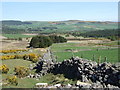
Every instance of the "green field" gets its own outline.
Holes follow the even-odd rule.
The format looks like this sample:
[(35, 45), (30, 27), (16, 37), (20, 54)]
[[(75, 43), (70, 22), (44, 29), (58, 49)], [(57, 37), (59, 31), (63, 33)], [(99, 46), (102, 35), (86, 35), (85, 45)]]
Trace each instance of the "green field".
[[(33, 63), (30, 61), (25, 60), (21, 59), (11, 59), (9, 60), (4, 60), (3, 59), (2, 64), (6, 64), (9, 68), (9, 72), (6, 74), (2, 74), (2, 78), (3, 80), (7, 78), (7, 77), (15, 74), (14, 71), (14, 67), (18, 66), (22, 66), (29, 67), (30, 63), (31, 64)], [(36, 85), (35, 84), (39, 82), (39, 81), (33, 78), (25, 78), (21, 79), (23, 78), (18, 78), (18, 85), (17, 86), (9, 84), (7, 86), (3, 86), (3, 88), (22, 88), (20, 87), (25, 88), (32, 88)], [(31, 71), (31, 73), (33, 72), (35, 71)]]
[[(15, 73), (14, 72), (14, 67), (19, 66), (23, 66), (27, 67), (33, 62), (21, 59), (11, 59), (9, 60), (4, 60), (3, 59), (2, 64), (6, 64), (10, 69), (8, 73), (8, 75)], [(6, 77), (6, 73), (5, 75), (4, 73), (3, 78)]]
[[(98, 58), (101, 57), (101, 61), (102, 63), (105, 59), (105, 57), (107, 57), (107, 61), (112, 63), (117, 62), (119, 62), (120, 61), (118, 57), (118, 48), (113, 48), (105, 46), (103, 47), (98, 46), (96, 47), (89, 45), (91, 46), (77, 46), (77, 44), (73, 43), (66, 43), (62, 44), (55, 44), (51, 47), (53, 52), (56, 57), (58, 61), (64, 61), (62, 60), (67, 59), (73, 56), (74, 54), (74, 56), (78, 56), (86, 59), (93, 60), (93, 54), (94, 56), (94, 60), (97, 61), (98, 61)], [(64, 50), (69, 49), (78, 50), (78, 52), (72, 52), (66, 51)]]
[(12, 39), (25, 38), (33, 37), (33, 35), (28, 35), (16, 34), (2, 34), (3, 36), (11, 39), (12, 37)]

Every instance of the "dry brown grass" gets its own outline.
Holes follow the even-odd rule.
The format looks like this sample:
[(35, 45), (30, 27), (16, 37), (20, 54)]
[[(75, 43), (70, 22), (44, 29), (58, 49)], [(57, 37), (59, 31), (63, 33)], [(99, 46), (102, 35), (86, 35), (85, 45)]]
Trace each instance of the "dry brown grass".
[(7, 49), (21, 49), (25, 48), (30, 44), (26, 41), (22, 41), (8, 40), (2, 40), (1, 42), (0, 40), (1, 46), (0, 44), (0, 49), (4, 49), (2, 50)]

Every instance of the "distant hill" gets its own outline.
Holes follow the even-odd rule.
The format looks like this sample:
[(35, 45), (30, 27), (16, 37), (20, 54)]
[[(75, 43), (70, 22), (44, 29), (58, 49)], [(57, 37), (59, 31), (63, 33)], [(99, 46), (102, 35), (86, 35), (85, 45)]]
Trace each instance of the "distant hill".
[(2, 24), (5, 25), (16, 25), (29, 24), (33, 24), (30, 22), (25, 22), (12, 20), (6, 20), (2, 21)]
[(9, 34), (14, 33), (60, 33), (75, 32), (83, 32), (94, 31), (98, 30), (113, 29), (117, 29), (118, 27), (117, 23), (115, 22), (111, 22), (105, 21), (107, 22), (93, 21), (89, 21), (75, 20), (59, 21), (26, 21), (22, 22), (24, 21), (9, 20), (6, 20), (2, 21), (2, 29), (3, 33), (11, 33)]

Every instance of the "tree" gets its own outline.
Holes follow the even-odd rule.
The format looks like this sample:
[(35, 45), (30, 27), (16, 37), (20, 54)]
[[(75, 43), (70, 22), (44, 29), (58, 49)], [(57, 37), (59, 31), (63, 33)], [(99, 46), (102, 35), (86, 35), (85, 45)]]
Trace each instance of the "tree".
[(50, 38), (53, 42), (54, 43), (63, 43), (68, 41), (63, 37), (61, 36), (51, 35), (49, 36)]
[(35, 36), (37, 37), (33, 37), (30, 42), (30, 47), (39, 48), (45, 48), (50, 46), (51, 44), (52, 46), (52, 40), (47, 36)]

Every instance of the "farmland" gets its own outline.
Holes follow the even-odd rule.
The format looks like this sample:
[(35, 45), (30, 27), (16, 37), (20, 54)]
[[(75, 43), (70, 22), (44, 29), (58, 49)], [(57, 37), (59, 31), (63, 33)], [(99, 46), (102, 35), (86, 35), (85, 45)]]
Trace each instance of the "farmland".
[[(64, 61), (62, 60), (67, 59), (73, 56), (78, 56), (86, 59), (93, 60), (93, 56), (94, 56), (94, 60), (97, 61), (100, 56), (101, 58), (101, 62), (103, 62), (106, 56), (108, 61), (109, 62), (113, 63), (118, 62), (120, 61), (118, 57), (118, 47), (113, 46), (116, 45), (115, 44), (117, 45), (117, 42), (112, 42), (110, 43), (105, 44), (107, 43), (100, 43), (102, 46), (94, 44), (93, 43), (88, 45), (84, 45), (84, 46), (77, 43), (69, 43), (59, 44), (55, 44), (51, 47), (54, 54), (55, 54), (58, 61)], [(111, 45), (112, 45), (112, 46), (108, 46)]]

